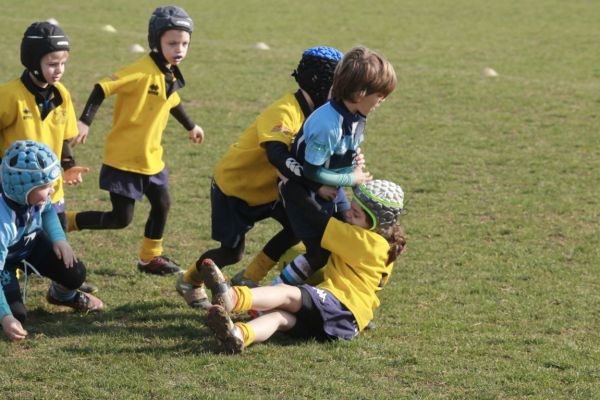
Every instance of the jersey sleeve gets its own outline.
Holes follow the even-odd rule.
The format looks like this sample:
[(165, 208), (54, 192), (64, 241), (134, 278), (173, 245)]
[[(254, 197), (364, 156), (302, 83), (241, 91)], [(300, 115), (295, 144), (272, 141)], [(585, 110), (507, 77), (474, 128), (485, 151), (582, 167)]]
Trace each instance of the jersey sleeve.
[(135, 73), (127, 74), (120, 71), (108, 78), (101, 80), (98, 84), (104, 92), (105, 97), (108, 97), (114, 94), (121, 93), (127, 93), (136, 89), (137, 82), (144, 77), (142, 73)]
[(299, 114), (299, 107), (297, 110), (293, 105), (280, 102), (272, 105), (258, 116), (256, 120), (257, 125), (258, 139), (259, 144), (263, 145), (265, 142), (274, 141), (282, 142), (288, 146), (290, 145), (293, 138), (300, 128), (301, 122), (301, 118)]
[(325, 164), (334, 152), (337, 140), (339, 128), (336, 124), (332, 124), (327, 118), (310, 118), (304, 126), (304, 133), (306, 146), (305, 149), (305, 161), (313, 165), (319, 166)]

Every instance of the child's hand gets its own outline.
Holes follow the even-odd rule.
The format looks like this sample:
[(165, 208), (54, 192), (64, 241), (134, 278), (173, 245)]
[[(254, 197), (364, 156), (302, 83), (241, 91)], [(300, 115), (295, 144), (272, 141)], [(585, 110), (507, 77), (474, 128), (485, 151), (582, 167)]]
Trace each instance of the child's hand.
[(329, 201), (333, 201), (336, 197), (338, 192), (336, 187), (334, 187), (326, 185), (323, 185), (318, 189), (317, 194), (323, 199)]
[(353, 172), (355, 179), (355, 185), (359, 185), (364, 183), (373, 179), (372, 175), (367, 171), (364, 171), (362, 167), (356, 167), (353, 171)]
[(23, 328), (21, 324), (14, 316), (9, 314), (3, 317), (1, 322), (3, 330), (6, 335), (10, 341), (18, 341), (24, 339), (29, 333)]
[(88, 167), (84, 167), (74, 166), (64, 171), (63, 176), (63, 180), (66, 184), (71, 185), (76, 185), (82, 183), (82, 178), (81, 174), (89, 172), (90, 169)]
[(358, 148), (357, 148), (355, 157), (354, 158), (354, 164), (355, 166), (364, 168), (366, 164), (365, 157), (360, 147)]
[(189, 138), (192, 143), (198, 144), (202, 144), (204, 140), (204, 133), (203, 129), (199, 126), (195, 125), (193, 129), (189, 131)]
[(77, 259), (71, 247), (67, 241), (61, 240), (53, 243), (53, 249), (58, 259), (62, 260), (66, 267), (70, 269), (77, 260)]
[(78, 144), (85, 144), (86, 142), (89, 130), (89, 126), (84, 123), (80, 121), (77, 121), (78, 135), (78, 136), (71, 140), (70, 144), (74, 147)]

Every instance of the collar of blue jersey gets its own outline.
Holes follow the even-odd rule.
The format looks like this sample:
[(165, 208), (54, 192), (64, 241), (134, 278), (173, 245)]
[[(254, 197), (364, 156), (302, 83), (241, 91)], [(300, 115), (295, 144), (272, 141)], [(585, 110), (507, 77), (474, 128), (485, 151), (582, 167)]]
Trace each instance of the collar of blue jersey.
[[(168, 89), (167, 97), (173, 92), (184, 87), (185, 85), (185, 81), (182, 74), (180, 70), (177, 66), (173, 65), (169, 68), (166, 67), (167, 62), (163, 55), (157, 52), (150, 52), (150, 56), (153, 60), (159, 69), (165, 76), (165, 80), (167, 84), (167, 87), (170, 87), (170, 92)], [(176, 79), (173, 82), (173, 76)]]
[(25, 205), (20, 204), (13, 200), (8, 197), (4, 192), (0, 184), (1, 197), (11, 210), (12, 209), (15, 213), (18, 222), (25, 219), (29, 212), (33, 212), (37, 206)]
[(329, 101), (334, 109), (339, 112), (342, 116), (350, 122), (356, 122), (362, 119), (366, 120), (366, 116), (363, 115), (359, 112), (353, 113), (349, 111), (345, 104), (334, 99), (330, 99)]
[(356, 123), (363, 121), (365, 124), (367, 118), (359, 112), (355, 113), (350, 112), (343, 102), (339, 102), (334, 99), (330, 99), (329, 102), (334, 109), (342, 116), (343, 120), (343, 135), (351, 135), (353, 131), (352, 126)]
[(32, 93), (39, 108), (42, 119), (45, 119), (48, 114), (63, 103), (63, 99), (58, 89), (53, 85), (49, 85), (45, 88), (41, 88), (34, 83), (27, 69), (25, 70), (21, 77), (21, 81), (30, 93)]

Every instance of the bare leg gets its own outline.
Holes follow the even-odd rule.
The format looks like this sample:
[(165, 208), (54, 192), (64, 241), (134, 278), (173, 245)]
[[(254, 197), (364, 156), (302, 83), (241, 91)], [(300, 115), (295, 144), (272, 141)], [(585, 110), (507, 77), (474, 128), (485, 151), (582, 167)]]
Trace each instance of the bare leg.
[(287, 331), (294, 327), (296, 323), (296, 317), (291, 313), (281, 310), (274, 310), (274, 311), (266, 313), (259, 317), (247, 323), (254, 329), (255, 338), (254, 342), (263, 342), (270, 338), (276, 331)]

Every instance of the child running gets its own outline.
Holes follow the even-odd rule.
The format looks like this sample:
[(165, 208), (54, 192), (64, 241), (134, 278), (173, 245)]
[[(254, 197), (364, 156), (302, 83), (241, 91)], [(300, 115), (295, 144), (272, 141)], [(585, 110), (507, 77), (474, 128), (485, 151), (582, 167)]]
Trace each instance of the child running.
[[(64, 177), (59, 177), (55, 182), (52, 204), (56, 211), (62, 226), (66, 230), (65, 204), (63, 182), (74, 186), (82, 182), (81, 174), (87, 172), (88, 168), (76, 166), (69, 143), (73, 139), (77, 136), (77, 121), (70, 93), (61, 82), (69, 55), (70, 47), (69, 40), (64, 31), (59, 27), (47, 22), (35, 22), (26, 29), (21, 42), (20, 54), (21, 62), (26, 69), (19, 78), (10, 81), (0, 86), (0, 155), (16, 140), (33, 140), (47, 144), (57, 156), (64, 171)], [(97, 289), (93, 286), (84, 282), (81, 289), (91, 293)]]
[(287, 249), (298, 242), (293, 233), (278, 198), (277, 185), (278, 173), (292, 180), (298, 180), (311, 187), (313, 191), (324, 197), (335, 195), (335, 190), (307, 180), (303, 177), (302, 168), (289, 152), (291, 142), (300, 129), (306, 117), (317, 107), (323, 104), (327, 99), (333, 78), (333, 72), (343, 53), (331, 47), (320, 46), (305, 50), (293, 74), (300, 88), (294, 93), (288, 93), (265, 109), (243, 133), (216, 165), (211, 188), (211, 206), (212, 238), (220, 243), (220, 247), (206, 250), (189, 269), (178, 277), (176, 288), (191, 307), (206, 308), (210, 306), (197, 271), (203, 260), (209, 258), (217, 262), (221, 268), (237, 263), (244, 254), (246, 233), (259, 221), (270, 217), (282, 224), (282, 229), (265, 245), (263, 249), (250, 263), (247, 268), (234, 277), (234, 281), (251, 284), (262, 279)]
[(189, 133), (189, 139), (194, 143), (202, 143), (204, 139), (203, 129), (194, 123), (185, 112), (177, 91), (186, 85), (178, 66), (185, 58), (189, 48), (193, 25), (192, 18), (180, 7), (167, 6), (156, 8), (149, 19), (148, 40), (151, 52), (134, 63), (116, 72), (111, 78), (103, 80), (95, 85), (78, 123), (79, 133), (75, 143), (85, 143), (92, 120), (104, 99), (116, 93), (112, 128), (105, 140), (103, 164), (100, 173), (100, 188), (109, 191), (112, 208), (109, 212), (89, 211), (67, 214), (68, 230), (99, 229), (122, 229), (129, 225), (133, 218), (135, 201), (146, 195), (152, 207), (145, 227), (137, 268), (142, 272), (160, 275), (170, 274), (182, 270), (178, 265), (163, 254), (163, 235), (171, 202), (168, 187), (168, 171), (163, 160), (162, 135), (171, 113)]
[(2, 190), (0, 196), (0, 282), (2, 287), (0, 291), (0, 319), (4, 333), (12, 341), (25, 339), (27, 334), (22, 325), (26, 319), (26, 312), (16, 274), (17, 267), (23, 269), (26, 275), (34, 272), (50, 278), (53, 282), (47, 293), (47, 301), (52, 304), (70, 307), (80, 312), (99, 311), (104, 307), (102, 301), (92, 295), (76, 290), (85, 279), (86, 271), (84, 264), (76, 258), (65, 236), (50, 198), (54, 191), (55, 185), (61, 174), (59, 162), (56, 156), (49, 147), (44, 144), (28, 140), (15, 142), (6, 152), (2, 160)]
[[(365, 161), (359, 147), (364, 138), (367, 115), (378, 107), (395, 88), (397, 81), (395, 72), (391, 64), (376, 52), (364, 47), (356, 47), (346, 53), (336, 69), (331, 90), (331, 100), (314, 112), (305, 123), (302, 131), (296, 138), (292, 152), (298, 160), (302, 160), (305, 174), (307, 178), (321, 184), (339, 188), (339, 195), (336, 201), (327, 201), (317, 196), (308, 188), (309, 193), (320, 206), (323, 212), (329, 215), (345, 211), (349, 208), (342, 188), (359, 185), (372, 179), (371, 174), (365, 171)], [(320, 246), (320, 234), (304, 216), (302, 210), (297, 208), (294, 201), (284, 197), (286, 212), (295, 234), (306, 245), (306, 254), (297, 256), (291, 263), (284, 267), (281, 273), (272, 283), (300, 284), (324, 265), (330, 254)]]
[[(396, 221), (402, 209), (404, 195), (400, 186), (386, 180), (373, 180), (354, 188), (354, 197), (346, 223), (326, 215), (316, 208), (300, 185), (291, 181), (284, 185), (283, 194), (303, 210), (307, 219), (322, 236), (321, 245), (331, 253), (324, 270), (324, 280), (316, 286), (305, 285), (293, 286), (284, 284), (250, 289), (244, 286), (228, 286), (218, 268), (211, 260), (205, 260), (201, 267), (201, 274), (207, 286), (211, 290), (213, 307), (209, 309), (207, 323), (228, 353), (239, 353), (252, 343), (265, 341), (278, 331), (284, 331), (296, 337), (321, 340), (352, 339), (372, 320), (374, 311), (380, 304), (377, 294), (389, 280), (395, 259), (404, 251), (406, 243), (405, 235)], [(228, 313), (254, 310), (265, 312), (260, 316), (246, 323), (240, 322), (234, 324)]]

